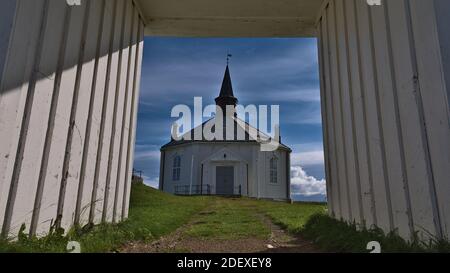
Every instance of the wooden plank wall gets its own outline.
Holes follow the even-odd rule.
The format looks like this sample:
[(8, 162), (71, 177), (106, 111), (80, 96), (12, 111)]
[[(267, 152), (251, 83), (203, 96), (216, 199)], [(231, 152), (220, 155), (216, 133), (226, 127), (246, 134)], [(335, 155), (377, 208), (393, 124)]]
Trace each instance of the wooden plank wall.
[(422, 238), (450, 236), (450, 138), (448, 95), (442, 63), (441, 46), (434, 5), (434, 1), (409, 0), (383, 1), (381, 6), (369, 6), (365, 0), (330, 0), (324, 8), (318, 21), (317, 29), (319, 40), (323, 114), (326, 156), (326, 165), (330, 212), (334, 217), (370, 227), (375, 225), (387, 232), (395, 230), (403, 237), (410, 238), (417, 231)]
[(67, 230), (73, 226), (94, 223), (120, 221), (127, 218), (129, 201), (140, 76), (143, 48), (144, 23), (133, 0), (83, 0), (81, 6), (71, 6), (60, 0), (16, 0), (15, 12), (0, 89), (0, 202), (0, 224), (3, 236), (16, 237), (22, 224), (30, 235), (44, 235), (53, 227), (61, 227)]
[[(144, 25), (134, 1), (118, 0), (84, 0), (82, 6), (68, 6), (62, 0), (15, 0), (15, 17), (7, 38), (2, 38), (2, 48), (8, 49), (2, 63), (2, 80), (0, 84), (0, 222), (3, 235), (15, 236), (22, 224), (30, 235), (44, 235), (53, 225), (67, 229), (76, 224), (118, 221), (127, 218), (143, 48)], [(335, 217), (369, 226), (376, 225), (387, 231), (396, 230), (407, 239), (416, 231), (424, 237), (430, 234), (440, 237), (450, 236), (450, 142), (449, 97), (445, 79), (449, 72), (443, 65), (442, 52), (449, 47), (443, 41), (445, 19), (436, 20), (436, 10), (446, 5), (443, 1), (403, 0), (382, 2), (382, 6), (368, 6), (366, 0), (330, 0), (321, 13), (317, 28), (319, 43), (327, 182), (330, 211)]]

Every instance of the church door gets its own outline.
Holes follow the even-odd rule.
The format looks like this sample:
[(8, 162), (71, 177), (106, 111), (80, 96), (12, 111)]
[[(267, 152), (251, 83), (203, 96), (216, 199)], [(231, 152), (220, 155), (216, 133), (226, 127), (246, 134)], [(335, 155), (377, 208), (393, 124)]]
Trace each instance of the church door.
[(216, 169), (216, 194), (221, 195), (233, 195), (234, 193), (234, 167), (226, 166), (218, 166)]

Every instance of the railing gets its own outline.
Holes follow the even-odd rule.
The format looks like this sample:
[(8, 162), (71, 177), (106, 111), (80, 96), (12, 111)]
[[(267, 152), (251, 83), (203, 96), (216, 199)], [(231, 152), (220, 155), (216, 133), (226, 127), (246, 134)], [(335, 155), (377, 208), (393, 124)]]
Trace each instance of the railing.
[[(178, 185), (174, 186), (174, 191), (175, 195), (183, 195), (187, 196), (192, 195), (212, 195), (212, 186), (208, 184), (204, 185)], [(233, 196), (242, 196), (242, 185), (240, 185), (236, 187), (235, 186)]]
[(133, 167), (132, 174), (132, 183), (139, 184), (144, 184), (142, 183), (144, 182), (142, 177), (143, 172), (135, 169)]
[(133, 176), (137, 177), (142, 178), (143, 172), (144, 171), (138, 170), (137, 170), (133, 168), (132, 172)]
[(175, 188), (175, 194), (178, 195), (211, 195), (212, 193), (212, 189), (211, 185), (207, 184), (208, 185), (176, 185)]

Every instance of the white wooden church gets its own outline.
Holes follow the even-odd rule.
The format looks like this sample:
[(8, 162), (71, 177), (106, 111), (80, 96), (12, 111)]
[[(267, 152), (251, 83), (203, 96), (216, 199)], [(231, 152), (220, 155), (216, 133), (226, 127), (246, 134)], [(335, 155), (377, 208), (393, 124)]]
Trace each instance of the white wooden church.
[[(200, 140), (183, 140), (173, 140), (161, 148), (161, 156), (159, 189), (166, 192), (181, 195), (206, 195), (245, 196), (257, 198), (280, 200), (290, 200), (290, 159), (291, 149), (280, 143), (275, 151), (266, 152), (261, 149), (262, 144), (258, 137), (253, 137), (249, 132), (250, 125), (234, 117), (229, 117), (234, 121), (233, 140), (228, 137), (218, 140), (208, 141), (204, 137)], [(216, 105), (224, 111), (229, 104), (236, 108), (238, 100), (234, 95), (229, 68), (227, 65), (219, 97), (216, 98)], [(238, 140), (237, 135), (240, 130), (244, 130), (245, 140)], [(257, 136), (264, 135), (260, 131), (252, 127)], [(195, 128), (186, 134), (194, 135)], [(222, 134), (227, 135), (225, 126)]]

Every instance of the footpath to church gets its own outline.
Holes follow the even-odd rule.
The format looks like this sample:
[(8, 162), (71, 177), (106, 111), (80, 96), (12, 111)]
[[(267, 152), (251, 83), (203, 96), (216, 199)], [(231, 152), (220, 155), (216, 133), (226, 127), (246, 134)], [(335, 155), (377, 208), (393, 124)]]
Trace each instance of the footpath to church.
[(136, 242), (129, 242), (119, 252), (132, 253), (178, 253), (182, 252), (191, 253), (313, 253), (322, 252), (311, 242), (304, 239), (298, 234), (291, 234), (272, 222), (270, 218), (258, 211), (251, 201), (246, 201), (235, 199), (217, 198), (205, 209), (196, 214), (187, 224), (182, 226), (172, 233), (150, 243)]

